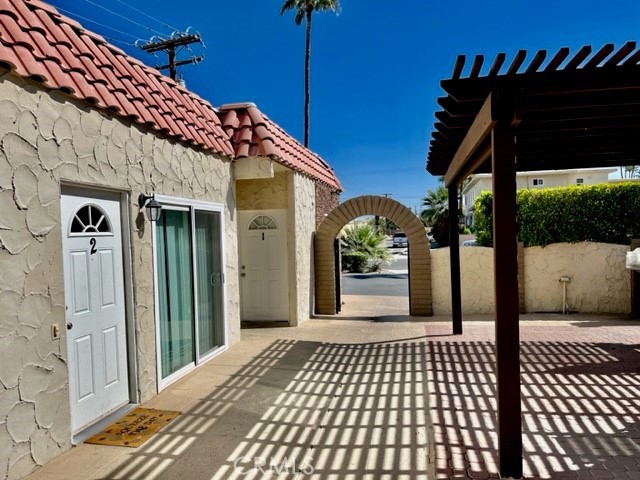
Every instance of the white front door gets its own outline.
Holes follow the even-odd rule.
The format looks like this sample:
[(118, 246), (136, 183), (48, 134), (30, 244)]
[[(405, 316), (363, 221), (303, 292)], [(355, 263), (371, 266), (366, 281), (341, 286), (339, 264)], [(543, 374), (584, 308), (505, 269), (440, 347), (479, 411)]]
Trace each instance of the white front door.
[(287, 257), (286, 210), (270, 210), (265, 211), (239, 212), (241, 253), (240, 277), (241, 287), (242, 320), (257, 321), (289, 321), (289, 304)]
[(66, 328), (72, 432), (76, 432), (123, 405), (129, 402), (129, 391), (127, 361), (124, 282), (119, 196), (101, 195), (97, 198), (62, 194), (61, 207), (66, 315)]

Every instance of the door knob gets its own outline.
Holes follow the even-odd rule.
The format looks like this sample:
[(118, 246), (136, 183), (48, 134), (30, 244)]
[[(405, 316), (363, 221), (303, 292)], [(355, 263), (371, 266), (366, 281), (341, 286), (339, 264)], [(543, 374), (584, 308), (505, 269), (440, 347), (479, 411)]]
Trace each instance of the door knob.
[(246, 277), (246, 273), (242, 272), (241, 275), (241, 277)]
[(71, 330), (73, 328), (73, 324), (70, 322), (69, 321), (66, 325), (67, 330)]

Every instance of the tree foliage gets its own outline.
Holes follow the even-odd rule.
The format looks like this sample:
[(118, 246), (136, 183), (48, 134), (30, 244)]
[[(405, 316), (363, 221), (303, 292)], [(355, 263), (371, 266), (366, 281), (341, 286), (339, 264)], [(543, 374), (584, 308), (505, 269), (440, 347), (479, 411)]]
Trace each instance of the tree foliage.
[(449, 214), (448, 191), (444, 186), (440, 185), (434, 190), (428, 190), (426, 195), (422, 200), (422, 209), (420, 217), (425, 224), (432, 227), (431, 232), (435, 240), (439, 246), (444, 247), (449, 245)]
[[(527, 246), (543, 246), (553, 243), (588, 241), (628, 245), (631, 238), (640, 238), (640, 184), (628, 182), (614, 184), (602, 184), (590, 186), (577, 186), (532, 190), (519, 190), (516, 195), (518, 226), (518, 238)], [(475, 201), (475, 221), (476, 239), (479, 245), (492, 246), (492, 192), (483, 192)]]
[(370, 223), (362, 223), (358, 224), (354, 224), (346, 228), (341, 238), (343, 268), (349, 271), (361, 273), (368, 270), (375, 270), (379, 269), (380, 263), (385, 262), (390, 260), (391, 254), (384, 244), (385, 236), (380, 230)]

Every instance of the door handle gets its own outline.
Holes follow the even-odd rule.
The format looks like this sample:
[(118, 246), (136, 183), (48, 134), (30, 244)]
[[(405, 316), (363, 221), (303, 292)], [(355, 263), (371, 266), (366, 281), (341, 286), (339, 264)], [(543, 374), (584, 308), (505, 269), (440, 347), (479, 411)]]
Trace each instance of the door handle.
[(242, 272), (241, 275), (241, 277), (246, 277), (246, 273)]
[(73, 327), (73, 323), (69, 322), (66, 325), (67, 330), (71, 330)]

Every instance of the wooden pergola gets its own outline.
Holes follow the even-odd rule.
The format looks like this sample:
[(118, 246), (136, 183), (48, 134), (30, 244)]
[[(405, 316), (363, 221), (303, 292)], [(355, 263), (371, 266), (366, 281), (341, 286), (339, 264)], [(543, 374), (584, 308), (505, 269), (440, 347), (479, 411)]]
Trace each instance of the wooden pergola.
[(516, 171), (526, 171), (640, 165), (640, 53), (635, 42), (629, 42), (617, 49), (610, 43), (594, 52), (591, 46), (583, 46), (573, 56), (568, 48), (561, 48), (549, 60), (545, 50), (537, 51), (527, 63), (527, 51), (519, 50), (507, 67), (505, 53), (499, 53), (487, 71), (482, 73), (484, 56), (476, 55), (467, 74), (463, 76), (466, 58), (462, 55), (457, 57), (451, 78), (440, 82), (447, 95), (437, 100), (442, 109), (437, 114), (428, 156), (427, 169), (433, 175), (444, 175), (449, 194), (451, 275), (453, 330), (456, 335), (462, 333), (461, 287), (457, 221), (458, 215), (458, 187), (469, 174), (491, 172), (493, 181), (493, 239), (494, 243), (497, 398), (499, 465), (501, 477), (522, 478), (522, 434), (520, 384), (516, 196)]

